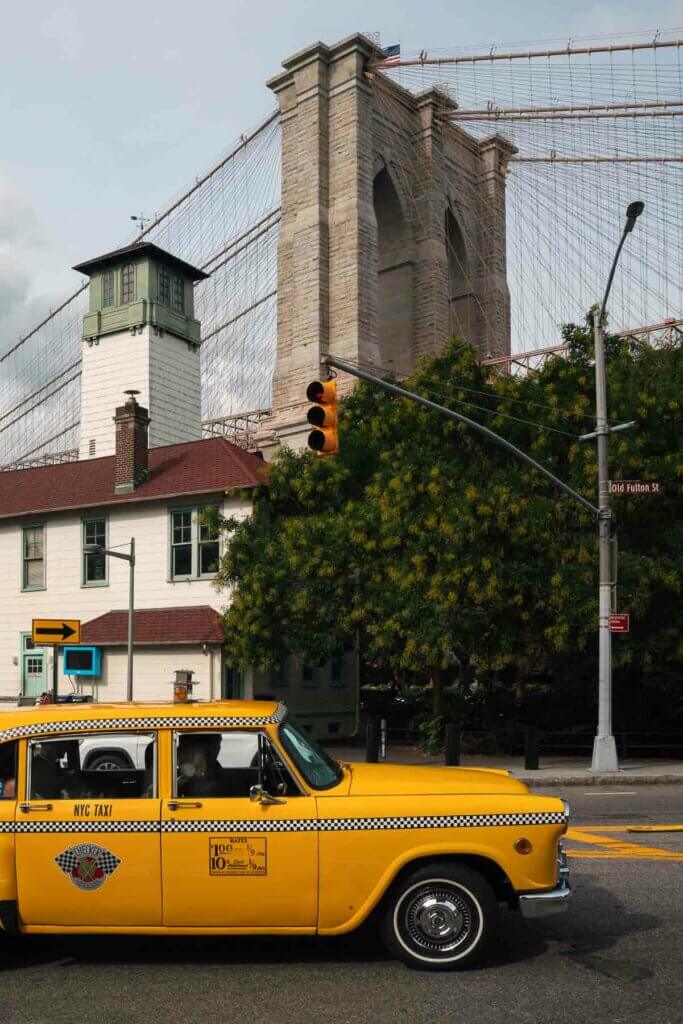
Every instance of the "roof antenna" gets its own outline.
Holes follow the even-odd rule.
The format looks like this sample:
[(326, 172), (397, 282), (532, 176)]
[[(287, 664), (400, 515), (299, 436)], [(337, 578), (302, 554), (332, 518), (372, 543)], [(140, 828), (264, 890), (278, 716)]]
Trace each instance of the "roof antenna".
[(149, 223), (151, 218), (146, 217), (141, 211), (139, 214), (130, 216), (131, 221), (136, 221), (141, 230), (141, 234), (144, 233), (146, 225)]

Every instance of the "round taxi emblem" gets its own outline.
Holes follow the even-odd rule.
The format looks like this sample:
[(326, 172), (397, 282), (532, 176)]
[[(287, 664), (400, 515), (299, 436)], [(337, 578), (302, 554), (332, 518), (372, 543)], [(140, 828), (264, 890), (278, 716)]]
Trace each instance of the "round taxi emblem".
[(56, 863), (76, 887), (85, 891), (93, 891), (101, 887), (109, 876), (115, 871), (121, 862), (119, 858), (98, 844), (88, 843), (83, 843), (68, 848), (55, 858)]

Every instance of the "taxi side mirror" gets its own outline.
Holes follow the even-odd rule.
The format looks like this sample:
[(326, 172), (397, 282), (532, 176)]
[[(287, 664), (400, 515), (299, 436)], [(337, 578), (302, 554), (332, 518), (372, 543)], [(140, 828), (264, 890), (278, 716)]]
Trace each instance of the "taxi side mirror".
[(252, 802), (259, 803), (264, 806), (282, 804), (286, 802), (286, 801), (270, 795), (261, 784), (251, 786), (249, 793), (250, 799)]

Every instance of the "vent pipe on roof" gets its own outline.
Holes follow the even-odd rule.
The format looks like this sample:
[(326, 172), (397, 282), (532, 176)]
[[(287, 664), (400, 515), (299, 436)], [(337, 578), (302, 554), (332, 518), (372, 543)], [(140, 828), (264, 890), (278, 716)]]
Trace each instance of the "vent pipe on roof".
[(131, 492), (148, 477), (148, 428), (150, 421), (148, 410), (138, 404), (135, 397), (140, 392), (131, 390), (125, 392), (129, 397), (123, 406), (117, 407), (114, 419), (116, 433), (115, 442), (115, 493)]

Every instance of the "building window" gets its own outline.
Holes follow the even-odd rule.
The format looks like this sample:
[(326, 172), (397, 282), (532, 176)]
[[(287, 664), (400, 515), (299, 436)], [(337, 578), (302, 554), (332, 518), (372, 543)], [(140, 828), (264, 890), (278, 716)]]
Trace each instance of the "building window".
[(171, 568), (171, 574), (174, 579), (192, 576), (192, 512), (188, 510), (172, 512)]
[(302, 677), (301, 675), (302, 686), (307, 687), (314, 687), (318, 686), (319, 682), (314, 666), (309, 664), (304, 664), (302, 667)]
[(344, 658), (342, 654), (334, 656), (331, 660), (330, 667), (330, 685), (334, 687), (342, 687), (344, 684), (343, 674)]
[(134, 301), (135, 295), (135, 271), (134, 264), (128, 263), (123, 266), (121, 273), (121, 302), (124, 304)]
[(170, 276), (168, 268), (161, 266), (159, 269), (158, 297), (159, 301), (168, 305), (170, 304)]
[(102, 280), (102, 306), (107, 307), (115, 305), (115, 282), (114, 271), (105, 271)]
[(218, 572), (220, 557), (220, 544), (218, 529), (210, 524), (203, 522), (203, 509), (189, 509), (171, 511), (171, 579), (213, 577)]
[(284, 689), (289, 687), (289, 676), (287, 658), (282, 661), (273, 663), (271, 667), (271, 685), (278, 689)]
[(174, 275), (173, 282), (173, 308), (180, 312), (184, 312), (184, 282), (182, 278)]
[(22, 534), (23, 559), (22, 580), (22, 586), (23, 590), (41, 589), (45, 587), (44, 531), (44, 525), (24, 527)]
[[(83, 571), (82, 582), (84, 586), (105, 584), (107, 580), (107, 567), (105, 554), (96, 554), (83, 552)], [(104, 517), (83, 520), (83, 545), (96, 544), (104, 548), (106, 544), (106, 521)]]
[(214, 526), (200, 521), (199, 526), (199, 575), (203, 576), (208, 575), (215, 575), (219, 567), (219, 538), (218, 531)]

